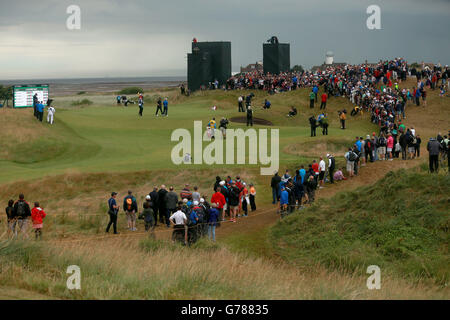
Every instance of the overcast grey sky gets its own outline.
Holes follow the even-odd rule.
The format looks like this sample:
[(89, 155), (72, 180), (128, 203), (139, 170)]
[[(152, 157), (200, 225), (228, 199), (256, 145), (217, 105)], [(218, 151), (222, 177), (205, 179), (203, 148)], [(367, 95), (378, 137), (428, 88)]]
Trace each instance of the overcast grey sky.
[[(239, 67), (262, 59), (262, 43), (276, 34), (281, 42), (291, 42), (291, 65), (300, 64), (307, 68), (323, 63), (326, 51), (331, 50), (335, 53), (335, 62), (357, 63), (401, 56), (411, 61), (439, 62), (450, 65), (450, 0), (317, 0), (313, 1), (293, 0), (167, 0), (163, 1), (145, 0), (27, 0), (0, 0), (0, 79), (15, 79), (77, 77), (186, 75), (186, 53), (190, 51), (192, 38), (196, 36), (199, 41), (232, 41), (232, 57), (233, 71), (238, 71)], [(71, 3), (81, 7), (81, 30), (69, 31), (66, 27), (66, 9)], [(371, 3), (381, 7), (381, 30), (368, 30), (366, 26), (366, 9)]]

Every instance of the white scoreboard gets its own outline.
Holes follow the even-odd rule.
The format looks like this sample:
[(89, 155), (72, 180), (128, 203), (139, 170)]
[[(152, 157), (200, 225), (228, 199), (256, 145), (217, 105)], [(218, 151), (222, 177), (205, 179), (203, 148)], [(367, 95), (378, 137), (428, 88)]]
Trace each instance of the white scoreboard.
[(46, 106), (49, 95), (49, 85), (42, 85), (19, 85), (13, 87), (13, 95), (14, 107), (17, 108), (33, 107), (33, 96), (37, 93), (38, 100)]

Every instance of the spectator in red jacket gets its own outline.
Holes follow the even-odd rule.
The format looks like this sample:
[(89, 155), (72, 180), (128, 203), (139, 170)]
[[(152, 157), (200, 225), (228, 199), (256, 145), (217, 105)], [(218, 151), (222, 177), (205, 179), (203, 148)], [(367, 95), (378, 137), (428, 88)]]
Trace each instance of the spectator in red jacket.
[(322, 95), (321, 100), (321, 104), (320, 109), (324, 109), (326, 108), (327, 98), (327, 94), (324, 92)]
[(36, 241), (39, 237), (41, 240), (42, 236), (43, 220), (46, 216), (46, 214), (42, 208), (40, 207), (39, 202), (35, 202), (34, 207), (31, 211), (31, 216), (33, 224), (33, 228), (35, 231), (35, 235)]
[(217, 187), (216, 192), (212, 195), (211, 200), (211, 204), (214, 203), (217, 205), (217, 209), (219, 210), (220, 214), (220, 218), (223, 222), (224, 220), (224, 215), (223, 208), (226, 203), (225, 197), (224, 196), (221, 192), (221, 187)]
[(238, 187), (239, 191), (242, 191), (243, 187), (243, 185), (239, 175), (237, 176), (236, 177), (236, 181), (235, 179), (236, 187)]
[(313, 170), (316, 175), (320, 174), (319, 173), (319, 164), (315, 161), (317, 160), (313, 160), (312, 167)]
[(435, 90), (436, 85), (437, 81), (437, 77), (436, 74), (434, 74), (431, 80), (431, 86), (432, 90)]

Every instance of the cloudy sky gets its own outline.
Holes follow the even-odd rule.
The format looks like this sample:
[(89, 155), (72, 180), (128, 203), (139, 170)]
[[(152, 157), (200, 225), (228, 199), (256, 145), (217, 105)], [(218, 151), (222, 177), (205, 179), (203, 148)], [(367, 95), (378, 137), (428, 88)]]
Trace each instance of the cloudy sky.
[[(450, 28), (450, 0), (317, 0), (313, 1), (293, 0), (123, 0), (0, 0), (0, 79), (61, 78), (118, 76), (177, 76), (186, 74), (186, 53), (190, 51), (192, 37), (197, 37), (201, 41), (223, 40), (232, 42), (232, 57), (233, 71), (238, 71), (239, 67), (262, 59), (262, 44), (273, 35), (277, 35), (280, 42), (291, 42), (291, 65), (300, 64), (307, 68), (323, 63), (326, 51), (331, 50), (335, 53), (335, 61), (356, 63), (403, 56), (409, 61), (439, 62), (450, 65), (450, 43), (448, 35)], [(373, 3), (381, 8), (381, 30), (369, 30), (366, 26), (366, 8)], [(81, 8), (81, 30), (70, 31), (66, 27), (67, 7), (74, 4)]]

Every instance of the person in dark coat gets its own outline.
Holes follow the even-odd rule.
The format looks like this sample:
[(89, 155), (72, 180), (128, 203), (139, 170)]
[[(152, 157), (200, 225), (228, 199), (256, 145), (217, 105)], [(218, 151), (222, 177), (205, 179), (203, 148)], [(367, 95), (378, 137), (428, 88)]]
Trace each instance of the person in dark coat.
[(216, 176), (216, 180), (214, 185), (213, 190), (215, 192), (217, 191), (217, 187), (220, 187), (220, 183), (222, 179), (218, 176)]
[[(165, 200), (167, 212), (168, 212), (167, 217), (169, 217), (176, 212), (177, 206), (179, 201), (178, 200), (178, 196), (176, 192), (174, 192), (174, 188), (172, 186), (169, 188), (169, 192), (165, 195)], [(168, 225), (166, 226), (170, 227), (170, 221), (168, 221)]]
[(34, 115), (37, 119), (38, 116), (37, 109), (37, 104), (39, 103), (38, 98), (38, 96), (36, 92), (33, 97), (33, 101)]
[(158, 203), (159, 217), (159, 221), (161, 224), (165, 223), (170, 225), (170, 222), (166, 221), (169, 219), (166, 220), (167, 212), (165, 197), (168, 192), (166, 189), (165, 185), (162, 185), (159, 191), (158, 192)]
[(156, 227), (157, 225), (158, 218), (159, 202), (159, 196), (158, 189), (156, 186), (152, 189), (154, 190), (148, 194), (150, 195), (152, 201), (151, 202), (151, 208), (153, 211), (154, 219), (154, 223)]
[(298, 203), (298, 207), (301, 207), (302, 205), (302, 200), (304, 196), (305, 191), (304, 186), (302, 183), (302, 181), (299, 170), (296, 170), (296, 175), (295, 175), (293, 180), (295, 199)]
[(18, 231), (19, 232), (23, 235), (24, 238), (28, 238), (27, 227), (28, 227), (28, 223), (31, 217), (31, 210), (29, 205), (25, 200), (24, 194), (20, 194), (19, 196), (19, 200), (14, 204), (14, 215), (17, 220), (17, 224), (18, 230), (16, 228), (16, 236)]
[(149, 231), (150, 230), (152, 236), (154, 236), (153, 232), (155, 227), (155, 224), (153, 211), (151, 207), (152, 207), (152, 202), (150, 201), (146, 201), (143, 205), (144, 211), (139, 215), (139, 219), (143, 219), (145, 223), (145, 231)]
[(429, 153), (429, 169), (431, 173), (435, 172), (438, 173), (439, 167), (439, 154), (442, 150), (442, 146), (437, 139), (431, 137), (427, 145), (427, 150)]
[(407, 152), (407, 147), (408, 143), (407, 141), (407, 137), (405, 133), (402, 133), (399, 138), (399, 143), (401, 147), (402, 156), (402, 160), (406, 160)]
[(247, 126), (253, 126), (253, 111), (251, 106), (248, 106), (247, 109)]
[(314, 115), (312, 115), (309, 119), (309, 121), (311, 129), (311, 137), (316, 136), (316, 126), (317, 128), (316, 120)]
[(271, 184), (273, 200), (272, 204), (276, 204), (279, 201), (280, 197), (280, 186), (281, 178), (278, 174), (278, 172), (275, 172), (275, 173), (271, 180)]
[(163, 115), (162, 104), (162, 100), (160, 96), (157, 102), (157, 105), (156, 114), (154, 115), (158, 116), (158, 112), (162, 113), (160, 114)]

